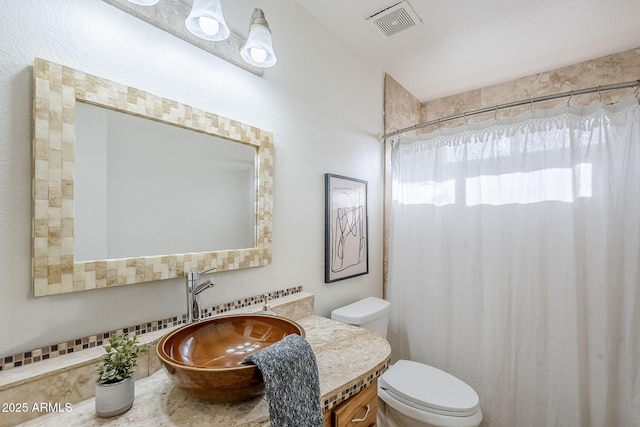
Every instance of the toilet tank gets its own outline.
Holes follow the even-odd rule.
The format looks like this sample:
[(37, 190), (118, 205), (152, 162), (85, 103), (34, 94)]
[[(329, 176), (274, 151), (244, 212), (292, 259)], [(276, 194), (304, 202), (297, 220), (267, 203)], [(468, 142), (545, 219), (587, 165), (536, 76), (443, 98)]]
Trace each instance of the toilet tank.
[(386, 339), (390, 307), (389, 301), (374, 297), (369, 297), (364, 299), (336, 309), (331, 312), (331, 319), (354, 325), (359, 326), (377, 333)]

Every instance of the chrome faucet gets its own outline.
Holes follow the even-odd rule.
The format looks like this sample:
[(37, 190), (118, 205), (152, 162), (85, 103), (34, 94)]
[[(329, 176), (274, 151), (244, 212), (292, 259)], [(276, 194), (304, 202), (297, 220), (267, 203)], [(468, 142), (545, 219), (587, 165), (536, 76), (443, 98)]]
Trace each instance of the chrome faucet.
[(268, 315), (278, 316), (277, 315), (271, 308), (271, 306), (269, 303), (269, 295), (268, 293), (263, 295), (263, 310), (259, 313), (263, 314)]
[(210, 273), (216, 270), (216, 267), (212, 267), (199, 272), (193, 272), (187, 273), (186, 278), (187, 309), (187, 323), (190, 323), (201, 320), (201, 313), (199, 301), (199, 294), (205, 290), (216, 285), (211, 279), (199, 284), (200, 279), (200, 275)]

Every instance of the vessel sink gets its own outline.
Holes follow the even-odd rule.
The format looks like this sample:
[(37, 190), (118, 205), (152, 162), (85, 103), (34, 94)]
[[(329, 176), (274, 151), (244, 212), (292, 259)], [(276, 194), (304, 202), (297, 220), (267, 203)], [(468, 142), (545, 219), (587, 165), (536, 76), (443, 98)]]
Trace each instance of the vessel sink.
[(210, 402), (221, 403), (237, 402), (263, 395), (264, 385), (262, 375), (255, 365), (240, 364), (242, 360), (250, 354), (277, 342), (291, 333), (305, 337), (305, 330), (294, 321), (281, 317), (259, 314), (240, 314), (238, 315), (225, 315), (185, 325), (165, 335), (157, 344), (156, 351), (165, 371), (176, 387), (198, 399)]

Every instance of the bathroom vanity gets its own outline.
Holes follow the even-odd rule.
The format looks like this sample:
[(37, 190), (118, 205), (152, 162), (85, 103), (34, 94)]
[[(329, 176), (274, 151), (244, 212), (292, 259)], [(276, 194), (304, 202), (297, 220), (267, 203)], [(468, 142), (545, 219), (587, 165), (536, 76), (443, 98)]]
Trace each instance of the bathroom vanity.
[[(319, 316), (313, 315), (313, 296), (303, 293), (296, 298), (311, 298), (311, 303), (306, 301), (289, 304), (290, 310), (284, 314), (274, 299), (273, 310), (292, 319), (299, 323), (305, 330), (307, 339), (315, 354), (318, 366), (323, 409), (326, 426), (375, 426), (377, 403), (377, 378), (389, 367), (391, 347), (385, 339), (370, 331)], [(213, 404), (199, 401), (177, 389), (161, 368), (157, 359), (149, 361), (149, 377), (136, 379), (135, 400), (132, 409), (122, 415), (105, 419), (95, 416), (94, 399), (90, 398), (71, 405), (71, 410), (41, 416), (23, 424), (30, 426), (63, 425), (70, 426), (103, 425), (147, 425), (151, 422), (156, 425), (174, 426), (185, 425), (196, 426), (201, 425), (226, 427), (231, 426), (269, 426), (268, 402), (262, 397), (235, 404)]]

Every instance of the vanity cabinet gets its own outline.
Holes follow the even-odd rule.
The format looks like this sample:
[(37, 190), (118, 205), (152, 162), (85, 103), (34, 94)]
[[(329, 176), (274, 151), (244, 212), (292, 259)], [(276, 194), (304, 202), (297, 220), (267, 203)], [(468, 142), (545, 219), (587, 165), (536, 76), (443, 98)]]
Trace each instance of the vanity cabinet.
[(325, 414), (325, 427), (376, 427), (378, 397), (377, 394), (377, 381), (374, 381), (372, 384), (351, 398), (335, 407), (329, 414)]

